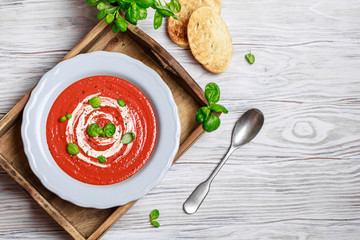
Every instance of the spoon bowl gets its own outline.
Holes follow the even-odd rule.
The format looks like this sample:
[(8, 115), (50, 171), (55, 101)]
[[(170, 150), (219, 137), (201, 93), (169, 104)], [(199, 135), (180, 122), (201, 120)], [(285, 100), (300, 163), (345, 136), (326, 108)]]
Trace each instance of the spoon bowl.
[(251, 141), (258, 133), (262, 127), (264, 122), (264, 117), (261, 111), (257, 109), (250, 109), (242, 115), (240, 119), (237, 121), (233, 130), (231, 143), (232, 147), (237, 148)]

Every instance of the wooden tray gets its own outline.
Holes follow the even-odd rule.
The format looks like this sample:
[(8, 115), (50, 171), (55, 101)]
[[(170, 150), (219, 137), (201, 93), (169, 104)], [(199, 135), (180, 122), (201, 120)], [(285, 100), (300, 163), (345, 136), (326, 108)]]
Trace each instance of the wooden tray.
[[(180, 148), (175, 158), (175, 162), (180, 156), (203, 132), (202, 127), (194, 121), (194, 114), (199, 107), (207, 104), (203, 91), (177, 61), (155, 41), (135, 26), (130, 25), (126, 33), (113, 33), (110, 26), (102, 21), (84, 37), (81, 42), (72, 49), (63, 59), (69, 59), (79, 54), (101, 50), (123, 53), (141, 61), (148, 66), (155, 70), (169, 87), (173, 95), (178, 108), (181, 126)], [(29, 193), (32, 198), (75, 239), (97, 239), (129, 209), (135, 202), (129, 203), (123, 206), (103, 210), (88, 208), (83, 208), (63, 200), (45, 188), (31, 171), (24, 153), (20, 132), (22, 111), (30, 95), (30, 90), (0, 121), (0, 166), (21, 186)]]

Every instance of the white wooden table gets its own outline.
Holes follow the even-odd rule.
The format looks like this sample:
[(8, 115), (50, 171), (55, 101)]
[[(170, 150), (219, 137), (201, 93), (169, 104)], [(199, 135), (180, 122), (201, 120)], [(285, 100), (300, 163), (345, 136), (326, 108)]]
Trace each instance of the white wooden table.
[[(151, 18), (140, 23), (139, 27), (156, 40), (176, 58), (202, 87), (212, 81), (217, 82), (221, 90), (221, 103), (229, 108), (229, 114), (221, 116), (222, 124), (217, 131), (204, 135), (179, 160), (166, 175), (161, 184), (144, 197), (104, 235), (103, 239), (347, 239), (360, 239), (360, 0), (250, 0), (222, 0), (222, 15), (232, 35), (234, 47), (234, 55), (228, 71), (220, 75), (214, 75), (207, 72), (194, 60), (189, 50), (182, 50), (169, 40), (165, 28), (153, 30)], [(49, 1), (33, 0), (0, 0), (0, 118), (96, 24), (96, 10), (85, 4), (85, 0), (53, 0)], [(0, 239), (70, 239), (69, 235), (63, 230), (1, 169), (0, 174)], [(264, 128), (253, 142), (234, 153), (215, 180), (210, 193), (198, 212), (190, 216), (183, 213), (182, 204), (197, 184), (206, 179), (227, 150), (233, 124), (246, 109), (256, 107), (263, 111), (266, 118)], [(154, 207), (160, 210), (160, 229), (153, 228), (148, 221), (148, 215)], [(243, 56), (250, 51), (257, 57), (254, 65), (248, 65)]]

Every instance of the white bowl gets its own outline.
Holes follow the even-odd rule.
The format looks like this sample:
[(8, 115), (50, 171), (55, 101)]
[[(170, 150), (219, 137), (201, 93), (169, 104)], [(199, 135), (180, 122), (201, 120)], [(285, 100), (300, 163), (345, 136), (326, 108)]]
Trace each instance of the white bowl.
[[(36, 87), (32, 92), (24, 111), (21, 131), (25, 152), (32, 170), (46, 188), (53, 192), (63, 199), (83, 207), (106, 208), (122, 205), (140, 198), (159, 183), (171, 165), (178, 150), (180, 135), (180, 123), (177, 108), (170, 90), (157, 73), (139, 61), (120, 53), (104, 52), (95, 52), (79, 55), (71, 59), (61, 62), (43, 76)], [(104, 186), (86, 184), (74, 179), (65, 173), (56, 163), (48, 149), (46, 138), (46, 121), (52, 104), (63, 90), (73, 83), (86, 77), (96, 75), (108, 75), (123, 78), (136, 86), (147, 96), (153, 107), (157, 118), (158, 132), (155, 148), (149, 160), (138, 172), (131, 177), (119, 183)]]

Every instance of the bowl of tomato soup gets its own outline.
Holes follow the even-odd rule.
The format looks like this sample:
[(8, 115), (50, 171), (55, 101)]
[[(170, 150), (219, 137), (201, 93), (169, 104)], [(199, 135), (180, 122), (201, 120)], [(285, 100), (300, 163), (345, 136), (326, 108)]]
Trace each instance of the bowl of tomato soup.
[(107, 208), (122, 205), (141, 197), (160, 182), (169, 168), (178, 150), (180, 134), (180, 124), (177, 108), (170, 90), (158, 74), (142, 63), (123, 54), (106, 52), (95, 52), (87, 54), (82, 54), (60, 63), (43, 76), (33, 91), (23, 113), (22, 136), (25, 152), (32, 170), (45, 187), (62, 198), (83, 207)]
[[(67, 87), (57, 98), (53, 104), (48, 115), (46, 126), (46, 135), (49, 151), (59, 167), (71, 177), (85, 183), (97, 185), (105, 185), (117, 183), (130, 177), (142, 168), (151, 156), (156, 142), (157, 126), (155, 114), (150, 102), (141, 90), (126, 80), (112, 76), (92, 76), (80, 80)], [(71, 147), (75, 148), (75, 152), (71, 152)]]

